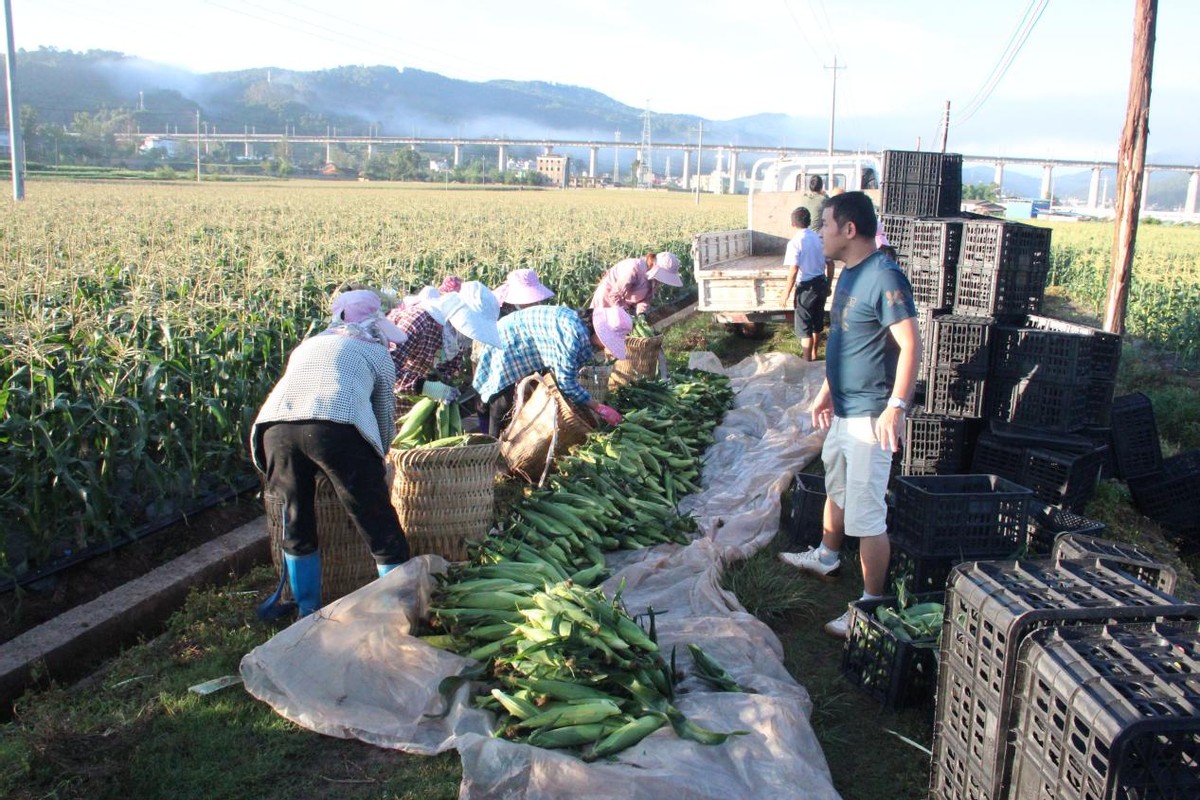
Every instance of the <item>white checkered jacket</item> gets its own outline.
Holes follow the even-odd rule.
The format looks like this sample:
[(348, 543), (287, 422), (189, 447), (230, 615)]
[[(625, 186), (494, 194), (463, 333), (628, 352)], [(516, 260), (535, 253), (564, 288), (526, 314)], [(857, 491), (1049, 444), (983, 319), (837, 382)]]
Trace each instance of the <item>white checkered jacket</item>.
[(269, 395), (256, 417), (251, 434), (252, 461), (259, 470), (265, 471), (266, 464), (262, 449), (262, 425), (275, 422), (324, 421), (353, 425), (381, 456), (385, 456), (395, 433), (395, 403), (393, 388), (396, 377), (393, 361), (386, 347), (351, 337), (333, 334), (318, 334), (302, 342), (291, 354), (284, 374)]

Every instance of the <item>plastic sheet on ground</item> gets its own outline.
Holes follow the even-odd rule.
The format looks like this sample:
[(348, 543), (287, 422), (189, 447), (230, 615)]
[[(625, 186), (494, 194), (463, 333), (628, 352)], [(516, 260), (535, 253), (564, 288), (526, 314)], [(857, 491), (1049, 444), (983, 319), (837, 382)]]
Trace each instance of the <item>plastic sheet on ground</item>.
[(604, 586), (610, 592), (623, 583), (622, 598), (631, 614), (655, 609), (660, 646), (668, 654), (675, 645), (680, 669), (690, 667), (686, 644), (699, 644), (752, 693), (711, 692), (691, 676), (680, 685), (676, 704), (690, 719), (715, 731), (747, 731), (716, 747), (680, 739), (667, 726), (610, 761), (587, 764), (572, 755), (511, 742), (491, 736), (492, 716), (471, 706), (471, 686), (458, 686), (447, 708), (438, 685), (472, 661), (427, 646), (410, 634), (427, 607), (434, 574), (447, 568), (440, 557), (422, 557), (294, 624), (245, 656), (240, 669), (248, 691), (288, 719), (317, 732), (425, 755), (457, 749), (464, 764), (460, 799), (625, 798), (660, 800), (665, 797), (710, 798), (804, 797), (819, 800), (836, 797), (824, 757), (809, 722), (812, 707), (807, 692), (785, 671), (781, 644), (768, 627), (742, 609), (734, 596), (720, 588), (722, 566), (765, 547), (778, 532), (780, 496), (795, 474), (819, 453), (823, 435), (812, 430), (807, 410), (824, 377), (823, 367), (782, 353), (753, 356), (726, 370), (712, 354), (693, 354), (690, 367), (728, 374), (737, 393), (734, 406), (717, 429), (702, 472), (702, 491), (684, 500), (680, 509), (697, 517), (702, 535), (687, 546), (670, 545), (609, 556), (614, 573)]

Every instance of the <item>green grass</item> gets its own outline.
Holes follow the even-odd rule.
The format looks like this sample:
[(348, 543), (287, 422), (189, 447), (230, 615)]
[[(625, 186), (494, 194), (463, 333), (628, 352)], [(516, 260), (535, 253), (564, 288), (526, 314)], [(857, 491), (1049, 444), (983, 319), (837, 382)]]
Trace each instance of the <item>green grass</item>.
[(334, 739), (300, 729), (236, 686), (203, 697), (189, 692), (188, 686), (236, 672), (241, 657), (276, 631), (255, 621), (254, 606), (275, 581), (269, 566), (223, 588), (194, 592), (161, 636), (128, 649), (85, 682), (72, 687), (56, 686), (28, 695), (17, 703), (15, 721), (0, 728), (0, 795), (9, 798), (169, 798), (205, 800), (212, 798), (457, 798), (461, 772), (457, 753), (425, 758), (382, 749), (353, 740)]

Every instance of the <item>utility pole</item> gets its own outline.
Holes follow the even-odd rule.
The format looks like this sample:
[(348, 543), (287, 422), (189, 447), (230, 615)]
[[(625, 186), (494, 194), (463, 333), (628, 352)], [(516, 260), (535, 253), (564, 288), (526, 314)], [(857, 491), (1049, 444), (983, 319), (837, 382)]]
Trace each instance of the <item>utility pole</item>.
[(11, 0), (4, 0), (7, 44), (6, 63), (8, 102), (10, 158), (14, 201), (24, 200), (24, 153), (19, 115), (19, 105), (16, 97), (15, 74), (15, 53), (11, 6)]
[(944, 112), (941, 135), (941, 152), (946, 154), (948, 135), (948, 130), (950, 122), (950, 102), (948, 99), (945, 104)]
[(195, 117), (196, 115), (196, 180), (199, 184), (201, 180), (201, 159), (200, 136), (201, 123), (200, 116), (200, 111), (197, 107)]
[(619, 183), (619, 146), (621, 135), (619, 129), (613, 133), (615, 138), (614, 153), (613, 184), (616, 187)]
[(1130, 84), (1126, 119), (1119, 146), (1117, 165), (1113, 259), (1109, 283), (1104, 328), (1108, 332), (1123, 334), (1143, 185), (1156, 23), (1157, 0), (1135, 0), (1134, 34)]
[(836, 106), (836, 93), (837, 71), (846, 68), (845, 66), (839, 67), (837, 63), (837, 58), (835, 53), (833, 67), (824, 67), (833, 71), (833, 78), (831, 100), (831, 109), (829, 126), (828, 149), (828, 168), (825, 188), (827, 192), (833, 190), (833, 159), (834, 137)]
[(703, 127), (703, 121), (700, 119), (698, 130), (697, 158), (695, 178), (695, 204), (698, 205), (700, 197), (700, 183), (701, 167), (702, 149)]

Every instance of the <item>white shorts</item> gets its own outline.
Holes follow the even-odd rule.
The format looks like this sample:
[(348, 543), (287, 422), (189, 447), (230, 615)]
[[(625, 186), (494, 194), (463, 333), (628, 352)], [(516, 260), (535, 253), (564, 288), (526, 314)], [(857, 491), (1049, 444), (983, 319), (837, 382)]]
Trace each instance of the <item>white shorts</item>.
[(887, 533), (886, 493), (894, 454), (881, 448), (875, 433), (876, 418), (867, 416), (847, 418), (834, 417), (823, 446), (822, 455), (824, 465), (827, 498), (844, 510), (846, 535), (856, 537), (869, 537)]

